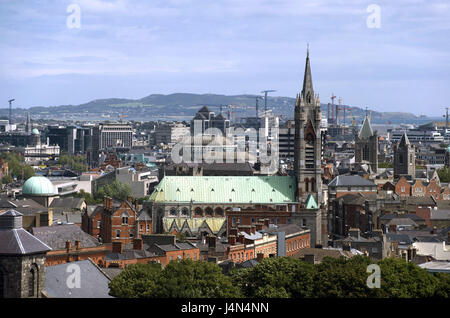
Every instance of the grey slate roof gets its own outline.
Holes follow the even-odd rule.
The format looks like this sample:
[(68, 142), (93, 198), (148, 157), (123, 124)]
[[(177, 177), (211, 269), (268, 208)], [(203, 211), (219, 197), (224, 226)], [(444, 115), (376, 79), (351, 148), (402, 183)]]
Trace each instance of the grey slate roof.
[(75, 198), (67, 197), (65, 198), (57, 198), (53, 199), (50, 205), (51, 208), (55, 208), (74, 209), (81, 209), (84, 199), (82, 198)]
[(55, 250), (61, 250), (66, 248), (66, 241), (71, 241), (72, 245), (74, 245), (76, 241), (81, 241), (81, 248), (90, 247), (95, 247), (100, 245), (97, 239), (88, 234), (81, 230), (80, 226), (73, 224), (64, 224), (62, 225), (56, 225), (44, 227), (36, 227), (32, 228), (32, 233), (38, 238)]
[(393, 218), (386, 224), (389, 225), (407, 225), (416, 227), (419, 225), (409, 218)]
[(447, 210), (440, 209), (436, 210), (431, 210), (431, 214), (430, 219), (433, 220), (450, 220), (450, 210)]
[[(109, 294), (109, 286), (110, 278), (90, 260), (85, 260), (81, 261), (73, 262), (52, 266), (46, 266), (46, 291), (50, 297), (55, 298), (113, 298)], [(71, 267), (73, 267), (77, 265), (80, 270), (80, 288), (69, 288), (67, 281), (74, 271)]]
[(22, 228), (20, 229), (0, 230), (0, 255), (24, 255), (29, 254), (44, 253), (51, 250), (49, 246), (31, 234)]
[(44, 253), (51, 250), (51, 248), (43, 242), (22, 228), (22, 215), (21, 213), (11, 209), (0, 213), (0, 255), (23, 255), (40, 253)]
[(363, 123), (362, 127), (359, 133), (359, 138), (364, 139), (366, 139), (372, 136), (373, 136), (373, 131), (369, 120), (367, 116), (366, 116)]
[(152, 216), (151, 215), (148, 211), (147, 209), (142, 209), (139, 214), (138, 219), (137, 217), (138, 221), (150, 221), (152, 220)]
[(349, 176), (345, 175), (341, 176), (342, 175), (335, 177), (328, 185), (329, 187), (348, 186), (376, 186), (374, 182), (371, 181), (356, 175), (351, 175)]

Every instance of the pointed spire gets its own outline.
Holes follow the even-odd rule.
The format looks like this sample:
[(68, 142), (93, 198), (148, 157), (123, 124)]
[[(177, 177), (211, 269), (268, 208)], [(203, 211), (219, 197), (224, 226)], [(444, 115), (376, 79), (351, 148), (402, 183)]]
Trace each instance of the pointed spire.
[(405, 131), (400, 141), (399, 145), (401, 146), (405, 146), (410, 145), (409, 139), (408, 138), (406, 133)]
[(307, 105), (312, 103), (314, 99), (314, 92), (312, 82), (309, 54), (309, 45), (308, 43), (307, 50), (307, 54), (305, 68), (303, 86), (302, 93), (302, 97)]
[(359, 138), (362, 139), (366, 139), (372, 136), (373, 136), (373, 131), (371, 126), (370, 123), (369, 117), (366, 115), (361, 129), (359, 133)]

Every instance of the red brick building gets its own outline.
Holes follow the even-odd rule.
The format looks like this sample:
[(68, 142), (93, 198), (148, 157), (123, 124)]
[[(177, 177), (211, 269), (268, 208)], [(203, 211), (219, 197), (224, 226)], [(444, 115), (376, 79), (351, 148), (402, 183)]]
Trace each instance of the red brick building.
[(415, 197), (422, 197), (426, 196), (427, 187), (423, 184), (421, 180), (416, 180), (413, 184), (411, 188), (411, 195)]
[(436, 201), (440, 200), (441, 189), (437, 182), (436, 183), (436, 179), (431, 179), (427, 187), (426, 188), (426, 196), (432, 196)]
[(398, 181), (395, 186), (395, 193), (401, 197), (409, 197), (411, 194), (411, 186), (408, 182), (404, 177), (401, 177)]
[(125, 244), (133, 243), (133, 239), (137, 236), (137, 211), (138, 207), (136, 199), (132, 204), (132, 198), (130, 198), (126, 201), (120, 202), (106, 196), (104, 200), (103, 210), (101, 212), (101, 221), (100, 236), (103, 243), (118, 242)]

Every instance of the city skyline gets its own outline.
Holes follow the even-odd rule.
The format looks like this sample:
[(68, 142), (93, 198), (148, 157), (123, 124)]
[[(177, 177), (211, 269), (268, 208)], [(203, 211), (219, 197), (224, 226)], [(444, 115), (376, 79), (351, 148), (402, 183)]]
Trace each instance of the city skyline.
[[(418, 115), (441, 116), (448, 105), (445, 92), (449, 86), (450, 50), (445, 35), (449, 29), (450, 5), (439, 1), (398, 1), (394, 4), (387, 1), (353, 1), (335, 4), (330, 1), (299, 2), (283, 0), (277, 1), (275, 6), (264, 1), (221, 1), (212, 3), (184, 0), (142, 2), (128, 1), (72, 0), (35, 3), (0, 1), (2, 15), (0, 30), (3, 40), (0, 46), (0, 57), (3, 62), (0, 71), (2, 108), (6, 108), (8, 99), (16, 98), (14, 107), (53, 106), (69, 104), (76, 105), (103, 98), (139, 98), (152, 94), (169, 94), (177, 92), (224, 94), (228, 95), (257, 94), (264, 89), (276, 89), (274, 96), (294, 97), (300, 90), (306, 46), (309, 42), (314, 90), (321, 95), (321, 103), (328, 103), (332, 93), (343, 98), (344, 104), (384, 111), (411, 112)], [(71, 4), (80, 5), (80, 28), (69, 28), (67, 20), (72, 13), (68, 9)], [(368, 19), (374, 12), (368, 9), (374, 4), (381, 8), (379, 28), (370, 26)]]

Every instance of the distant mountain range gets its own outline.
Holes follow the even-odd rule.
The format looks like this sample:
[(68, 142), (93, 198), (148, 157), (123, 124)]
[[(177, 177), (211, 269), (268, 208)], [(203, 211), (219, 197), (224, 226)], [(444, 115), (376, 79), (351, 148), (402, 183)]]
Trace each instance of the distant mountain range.
[[(208, 106), (213, 112), (220, 113), (220, 104), (225, 117), (232, 110), (226, 105), (235, 105), (234, 114), (237, 120), (241, 117), (255, 116), (256, 112), (255, 108), (257, 95), (235, 95), (231, 96), (215, 94), (174, 93), (169, 95), (155, 94), (139, 99), (130, 99), (114, 98), (94, 100), (80, 105), (67, 105), (43, 107), (32, 107), (28, 109), (13, 109), (14, 117), (24, 117), (28, 111), (34, 119), (77, 120), (119, 120), (119, 115), (128, 119), (149, 121), (154, 120), (190, 120), (202, 106)], [(421, 123), (431, 119), (426, 117), (404, 112), (383, 112), (371, 111), (372, 123)], [(272, 109), (275, 114), (281, 115), (283, 119), (293, 119), (295, 98), (285, 97), (275, 97), (269, 96), (267, 100), (267, 109)], [(346, 109), (347, 122), (350, 123), (352, 116), (359, 124), (363, 119), (367, 110), (354, 106)], [(328, 110), (327, 104), (321, 104), (322, 111), (325, 116)], [(0, 116), (8, 116), (8, 109), (0, 109)], [(260, 112), (264, 107), (264, 99), (258, 99)], [(340, 121), (343, 121), (343, 110), (340, 110)]]

